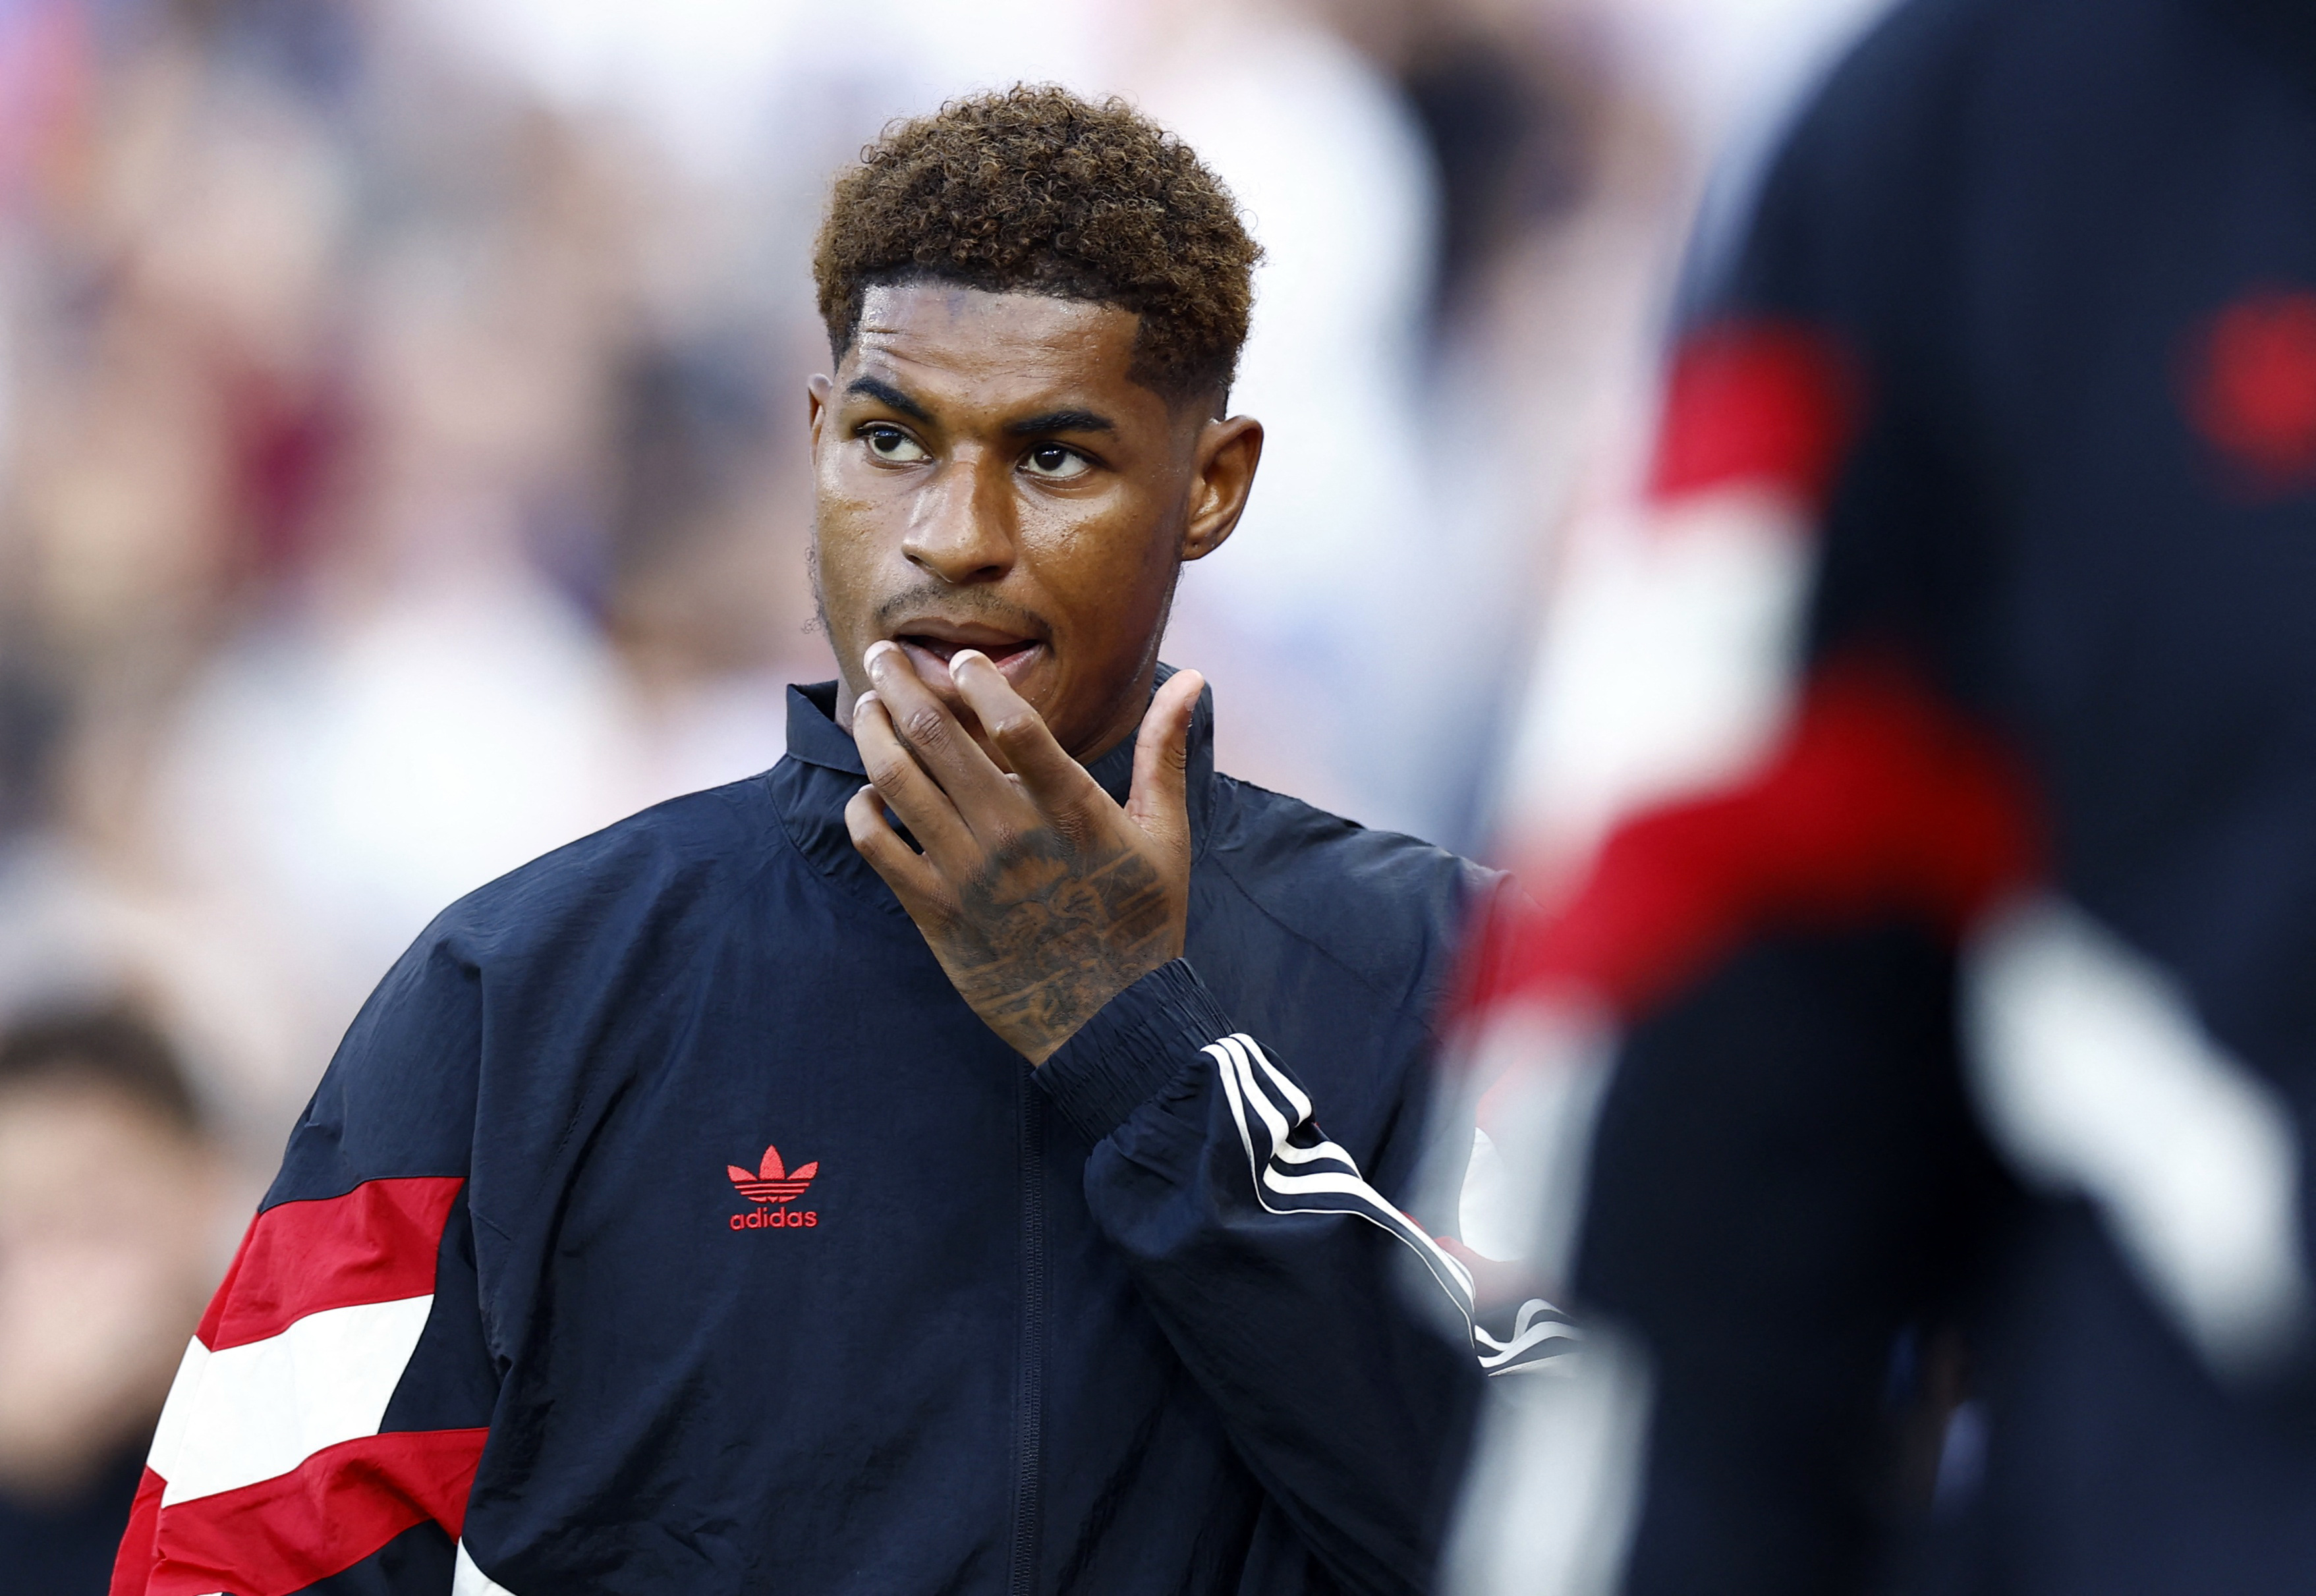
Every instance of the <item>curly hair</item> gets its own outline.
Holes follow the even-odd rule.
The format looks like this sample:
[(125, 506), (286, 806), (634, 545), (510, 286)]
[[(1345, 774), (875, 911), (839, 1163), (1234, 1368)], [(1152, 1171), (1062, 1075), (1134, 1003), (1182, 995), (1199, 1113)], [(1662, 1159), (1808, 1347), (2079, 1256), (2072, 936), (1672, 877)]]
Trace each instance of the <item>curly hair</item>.
[(1021, 85), (948, 102), (937, 114), (895, 122), (838, 181), (815, 248), (814, 275), (833, 356), (840, 361), (851, 342), (870, 287), (928, 279), (993, 291), (1026, 291), (1114, 306), (1139, 316), (1132, 377), (1176, 401), (1227, 392), (1248, 331), (1252, 268), (1261, 256), (1227, 190), (1189, 146), (1115, 97), (1096, 104), (1058, 87)]

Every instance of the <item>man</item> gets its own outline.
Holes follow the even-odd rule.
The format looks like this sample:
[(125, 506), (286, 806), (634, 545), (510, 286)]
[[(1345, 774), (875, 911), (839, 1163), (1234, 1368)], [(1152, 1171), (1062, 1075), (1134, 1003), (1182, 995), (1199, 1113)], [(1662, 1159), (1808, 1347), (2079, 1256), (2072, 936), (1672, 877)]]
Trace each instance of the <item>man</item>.
[[(1017, 88), (895, 129), (837, 186), (815, 265), (836, 367), (810, 387), (818, 591), (841, 680), (792, 696), (788, 756), (764, 776), (664, 805), (520, 870), (454, 907), (411, 949), (356, 1020), (192, 1350), (159, 1435), (115, 1592), (376, 1592), (1412, 1590), (1425, 1582), (1479, 1363), (1509, 1368), (1566, 1343), (1532, 1313), (1525, 1342), (1470, 1341), (1467, 1278), (1394, 1203), (1416, 1156), (1430, 1011), (1448, 979), (1457, 919), (1491, 881), (1421, 843), (1376, 834), (1214, 773), (1203, 687), (1155, 660), (1178, 567), (1225, 541), (1254, 480), (1261, 429), (1223, 413), (1257, 255), (1227, 197), (1189, 150), (1123, 107)], [(1409, 1264), (1465, 1339), (1456, 1346), (1398, 1295)]]
[[(1708, 669), (1589, 674), (1663, 689), (1623, 721), (1668, 733), (1622, 761), (1653, 776), (1549, 924), (1503, 950), (1502, 1007), (1612, 1014), (1623, 1033), (1596, 1136), (1575, 1279), (1586, 1303), (1638, 1331), (1652, 1352), (1657, 1396), (1627, 1591), (1831, 1592), (1885, 1588), (1901, 1525), (1929, 1532), (1932, 1588), (2064, 1595), (2305, 1590), (2316, 1564), (2307, 1155), (2316, 1104), (2316, 22), (2308, 8), (2258, 0), (1913, 0), (1886, 18), (1801, 116), (1674, 361), (1651, 492), (1656, 588)], [(1910, 1411), (1930, 1421), (1916, 1477), (1891, 1467)], [(2039, 1193), (2014, 1206), (1980, 1126)]]

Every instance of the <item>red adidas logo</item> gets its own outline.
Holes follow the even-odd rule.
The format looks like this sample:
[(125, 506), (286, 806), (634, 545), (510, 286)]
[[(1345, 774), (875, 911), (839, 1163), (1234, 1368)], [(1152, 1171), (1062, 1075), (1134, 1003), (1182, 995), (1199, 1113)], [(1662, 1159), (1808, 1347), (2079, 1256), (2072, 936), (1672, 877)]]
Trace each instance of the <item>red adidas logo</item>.
[(786, 1170), (777, 1147), (767, 1147), (758, 1172), (753, 1173), (736, 1166), (727, 1165), (727, 1174), (738, 1192), (757, 1203), (789, 1203), (804, 1193), (818, 1172), (818, 1161), (810, 1162), (791, 1172)]

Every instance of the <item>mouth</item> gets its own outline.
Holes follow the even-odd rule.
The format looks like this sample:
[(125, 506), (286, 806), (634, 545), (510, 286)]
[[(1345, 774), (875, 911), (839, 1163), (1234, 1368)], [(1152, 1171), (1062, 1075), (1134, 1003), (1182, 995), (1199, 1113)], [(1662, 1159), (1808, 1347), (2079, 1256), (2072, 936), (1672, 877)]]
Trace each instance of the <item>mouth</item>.
[(1049, 651), (1046, 642), (977, 624), (919, 620), (907, 623), (890, 635), (906, 652), (922, 678), (933, 685), (947, 684), (949, 661), (957, 652), (969, 649), (980, 652), (991, 661), (1018, 689), (1024, 677)]

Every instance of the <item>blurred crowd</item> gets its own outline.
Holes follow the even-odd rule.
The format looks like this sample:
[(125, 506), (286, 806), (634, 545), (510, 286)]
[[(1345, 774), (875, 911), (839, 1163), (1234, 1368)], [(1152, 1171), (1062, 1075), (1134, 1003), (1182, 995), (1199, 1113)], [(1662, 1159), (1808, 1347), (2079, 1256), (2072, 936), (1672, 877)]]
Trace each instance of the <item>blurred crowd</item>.
[(826, 360), (805, 262), (829, 175), (886, 121), (970, 88), (1026, 78), (1125, 93), (1190, 139), (1238, 193), (1269, 253), (1236, 407), (1264, 418), (1271, 438), (1253, 508), (1226, 554), (1187, 576), (1167, 652), (1216, 683), (1223, 767), (1354, 816), (1472, 848), (1487, 836), (1559, 527), (1627, 488), (1648, 428), (1658, 332), (1710, 173), (1741, 170), (1800, 82), (1874, 9), (1867, 0), (1091, 0), (1072, 8), (903, 0), (868, 11), (788, 1), (0, 0), (0, 1540), (84, 1511), (140, 1447), (184, 1338), (334, 1042), (371, 983), (437, 909), (504, 869), (662, 798), (757, 772), (780, 755), (784, 685), (832, 675), (807, 580), (802, 382)]

